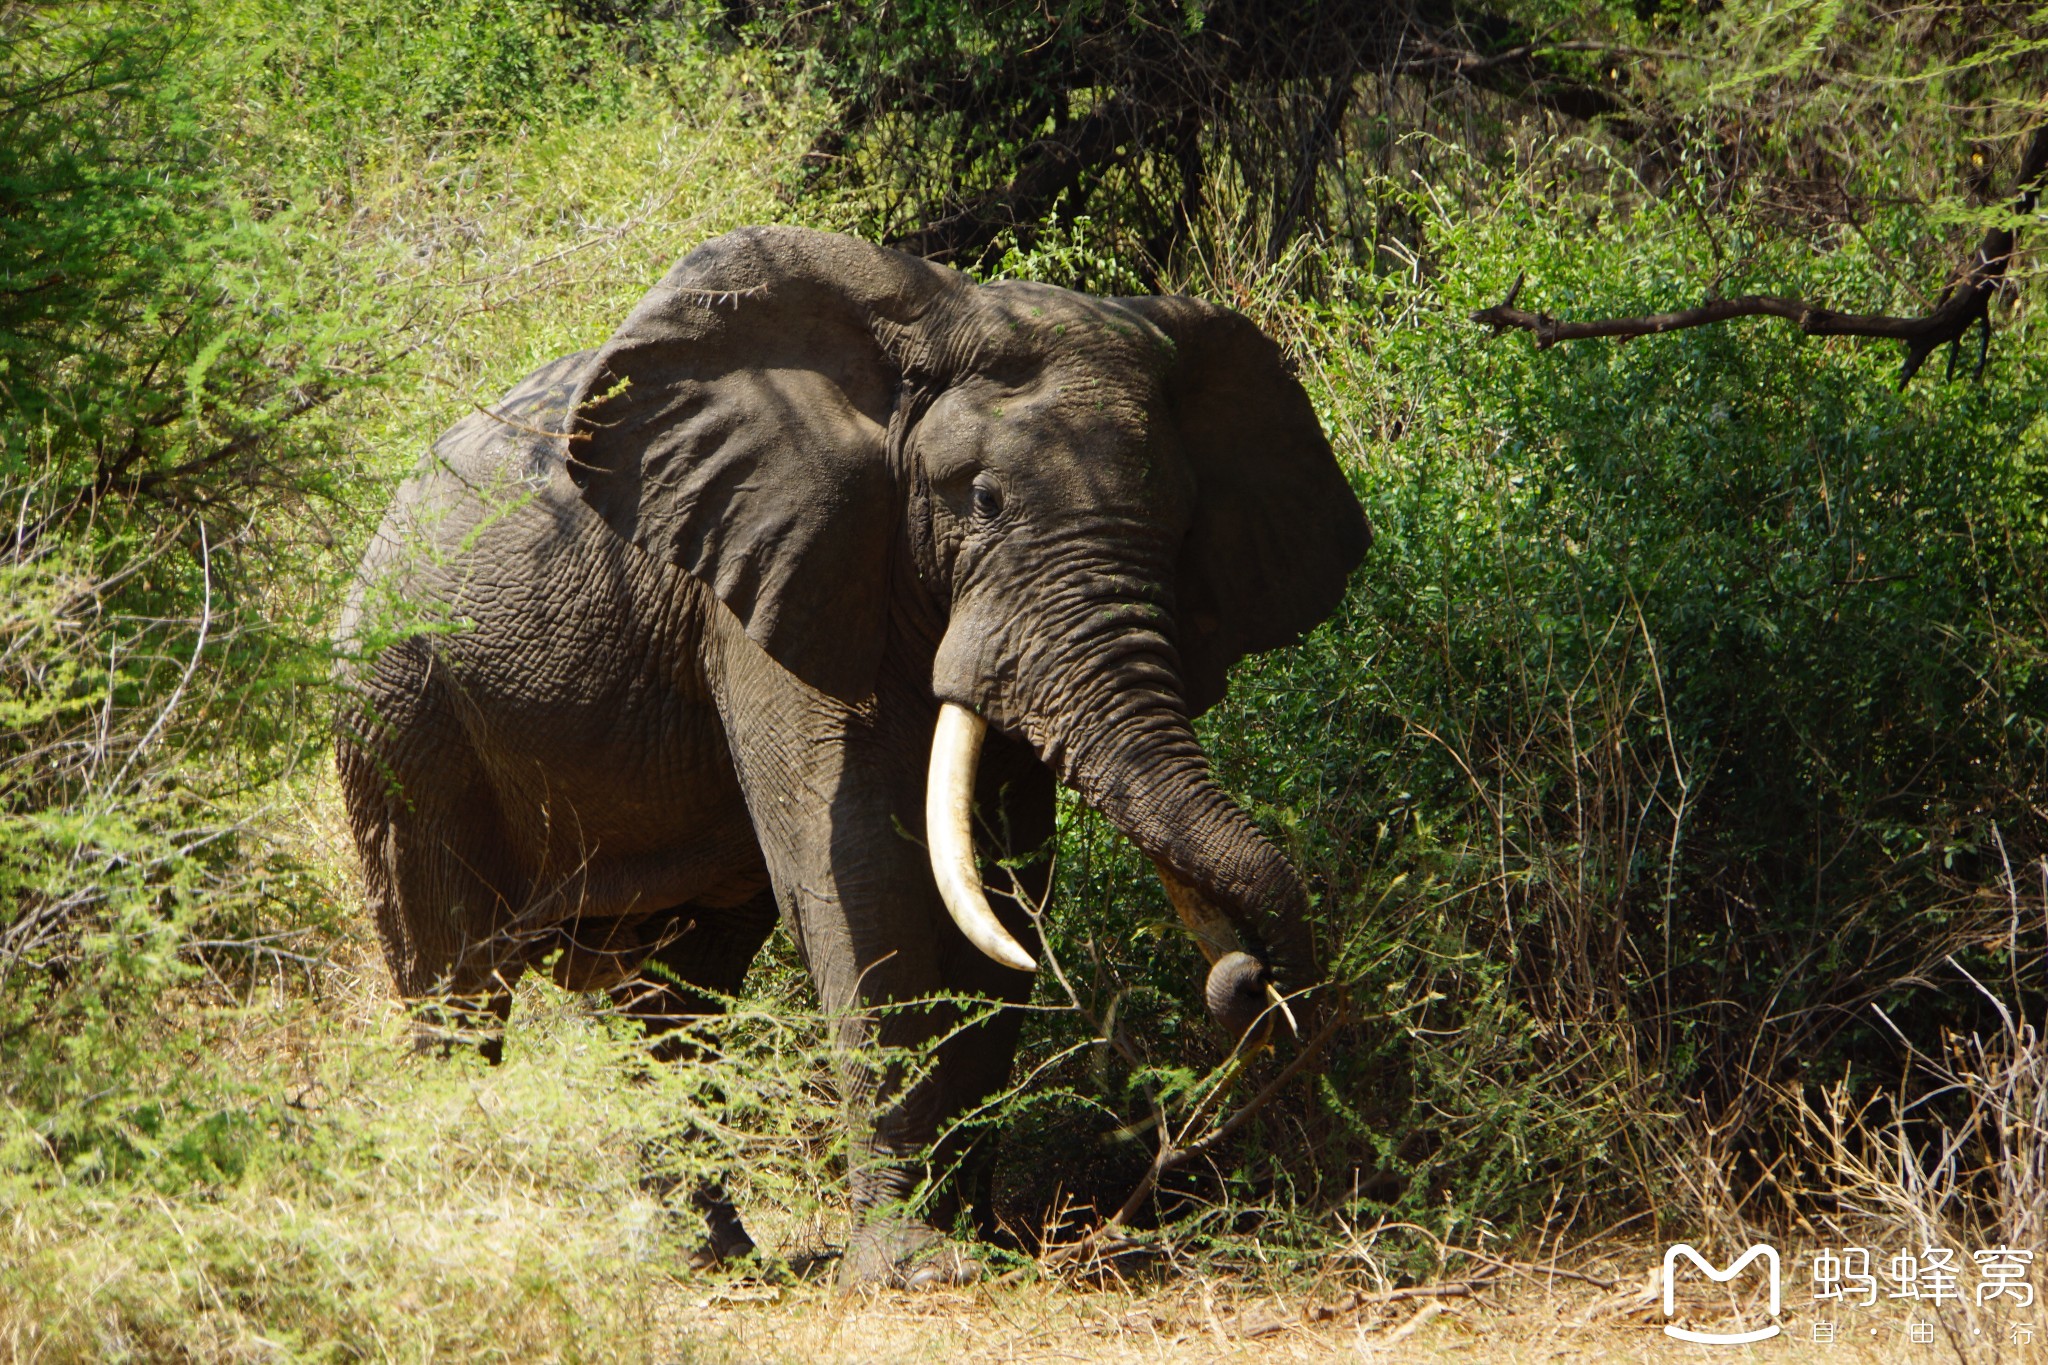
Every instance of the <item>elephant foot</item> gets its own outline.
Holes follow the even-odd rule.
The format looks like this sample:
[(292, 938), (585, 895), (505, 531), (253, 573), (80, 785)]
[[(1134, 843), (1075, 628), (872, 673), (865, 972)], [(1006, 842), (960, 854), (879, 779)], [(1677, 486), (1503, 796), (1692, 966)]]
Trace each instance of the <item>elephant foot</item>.
[(949, 1244), (940, 1249), (934, 1256), (914, 1266), (904, 1267), (900, 1273), (901, 1288), (914, 1291), (964, 1286), (978, 1282), (982, 1278), (984, 1267), (980, 1261), (959, 1247)]
[(746, 1231), (735, 1209), (716, 1187), (698, 1189), (690, 1200), (704, 1218), (708, 1234), (705, 1241), (689, 1256), (689, 1266), (694, 1271), (706, 1271), (720, 1268), (752, 1257), (757, 1245)]
[(869, 1224), (854, 1235), (841, 1260), (837, 1283), (842, 1291), (866, 1288), (922, 1290), (956, 1287), (977, 1282), (983, 1274), (983, 1264), (932, 1226), (921, 1222), (892, 1219)]
[(743, 1235), (735, 1242), (722, 1242), (716, 1238), (708, 1238), (687, 1257), (687, 1265), (692, 1272), (700, 1273), (729, 1268), (754, 1256), (756, 1245), (750, 1238)]

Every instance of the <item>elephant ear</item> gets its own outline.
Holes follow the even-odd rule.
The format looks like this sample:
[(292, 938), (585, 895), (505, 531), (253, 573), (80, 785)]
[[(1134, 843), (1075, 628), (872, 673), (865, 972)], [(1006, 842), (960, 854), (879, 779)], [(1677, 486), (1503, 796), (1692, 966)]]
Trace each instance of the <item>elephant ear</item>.
[(921, 260), (837, 235), (790, 228), (752, 228), (712, 240), (677, 263), (603, 347), (575, 400), (568, 461), (584, 498), (619, 535), (706, 583), (768, 654), (811, 686), (848, 701), (871, 693), (886, 633), (886, 589), (899, 507), (884, 440), (922, 320), (939, 299), (966, 287), (963, 277)]
[(1369, 526), (1302, 387), (1289, 372), (1278, 346), (1243, 315), (1182, 295), (1118, 300), (1156, 326), (1172, 343), (1167, 396), (1197, 487), (1195, 516), (1178, 564), (1176, 627), (1190, 711), (1197, 715), (1223, 698), (1228, 668), (1245, 655), (1293, 643), (1334, 610), (1371, 541)]

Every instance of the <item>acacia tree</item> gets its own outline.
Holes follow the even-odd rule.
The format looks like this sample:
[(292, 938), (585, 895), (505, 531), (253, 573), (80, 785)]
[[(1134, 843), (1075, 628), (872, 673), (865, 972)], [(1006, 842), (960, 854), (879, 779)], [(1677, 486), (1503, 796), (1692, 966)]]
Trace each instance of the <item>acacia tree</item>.
[(1361, 93), (1401, 83), (1484, 92), (1517, 106), (1587, 121), (1623, 113), (1598, 60), (1624, 50), (1611, 38), (1543, 35), (1507, 14), (1450, 0), (1225, 0), (1207, 5), (1161, 0), (1067, 0), (1049, 5), (1003, 0), (949, 0), (920, 4), (865, 3), (826, 7), (769, 1), (728, 7), (728, 21), (749, 40), (779, 53), (804, 55), (837, 110), (809, 151), (812, 181), (856, 188), (873, 207), (868, 232), (903, 249), (955, 264), (973, 265), (1005, 232), (1024, 239), (1058, 212), (1112, 218), (1153, 263), (1199, 235), (1205, 197), (1218, 177), (1234, 179), (1233, 211), (1272, 259), (1296, 233), (1328, 224), (1337, 201), (1330, 174), (1371, 130), (1358, 119)]

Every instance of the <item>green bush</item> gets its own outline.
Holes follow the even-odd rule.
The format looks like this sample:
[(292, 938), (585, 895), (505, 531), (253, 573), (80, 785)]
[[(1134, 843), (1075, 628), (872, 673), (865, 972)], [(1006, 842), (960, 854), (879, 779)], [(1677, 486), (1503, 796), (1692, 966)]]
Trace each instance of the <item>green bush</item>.
[(1329, 952), (1373, 1019), (1323, 1080), (1328, 1108), (1348, 1121), (1286, 1159), (1296, 1170), (1393, 1169), (1414, 1216), (1433, 1203), (1513, 1224), (1580, 1197), (1641, 1201), (1688, 1166), (1678, 1148), (1721, 1131), (1727, 1160), (1780, 1150), (1790, 1115), (1772, 1108), (1781, 1089), (1841, 1080), (1879, 1089), (1907, 1072), (1900, 1038), (1934, 1056), (1945, 1033), (1997, 1024), (1993, 1008), (1944, 958), (2017, 980), (2024, 1009), (2043, 1006), (2042, 963), (2011, 938), (2011, 875), (2048, 846), (2041, 796), (2048, 769), (2048, 417), (2048, 354), (2030, 306), (2005, 317), (1984, 383), (1944, 382), (1935, 367), (1902, 394), (1895, 346), (1809, 340), (1771, 323), (1539, 351), (1520, 336), (1492, 339), (1465, 319), (1525, 274), (1524, 303), (1564, 316), (1611, 316), (1679, 306), (1715, 276), (1723, 293), (1783, 292), (1869, 310), (1912, 311), (1877, 243), (1925, 228), (1907, 210), (1827, 249), (1752, 227), (1742, 204), (1714, 227), (1621, 181), (1610, 198), (1558, 196), (1541, 163), (1485, 185), (1493, 210), (1455, 218), (1418, 201), (1435, 269), (1425, 280), (1355, 279), (1352, 299), (1303, 316), (1311, 372), (1378, 536), (1347, 605), (1306, 647), (1249, 663), (1203, 728), (1228, 782), (1248, 792), (1325, 888)]
[[(220, 5), (15, 5), (0, 22), (0, 505), (0, 1117), (0, 1202), (35, 1211), (0, 1257), (0, 1337), (35, 1322), (78, 1359), (206, 1338), (208, 1281), (240, 1283), (248, 1269), (234, 1230), (206, 1234), (196, 1269), (185, 1240), (124, 1211), (122, 1193), (154, 1191), (171, 1211), (303, 1195), (326, 1175), (374, 1194), (375, 1151), (319, 1152), (333, 1136), (306, 1104), (298, 1058), (333, 1046), (321, 1016), (346, 1011), (401, 1088), (403, 1046), (376, 1030), (382, 1001), (329, 790), (326, 636), (339, 590), (394, 481), (442, 427), (546, 358), (598, 341), (671, 260), (704, 236), (769, 216), (788, 161), (786, 108), (700, 45), (670, 51), (681, 22), (614, 29), (544, 6), (293, 6), (235, 0)], [(309, 1271), (257, 1315), (333, 1312), (344, 1333), (373, 1330), (384, 1300), (371, 1285), (348, 1285), (350, 1249), (319, 1284), (302, 1247), (280, 1254)], [(69, 1271), (47, 1238), (134, 1258), (107, 1318), (61, 1305)], [(569, 1312), (544, 1275), (514, 1294), (545, 1328)], [(569, 1045), (620, 1057), (604, 1022), (574, 1014)], [(379, 1237), (366, 1211), (351, 1232)]]
[(408, 139), (431, 139), (475, 150), (492, 139), (602, 123), (626, 114), (650, 81), (665, 87), (680, 101), (703, 98), (709, 55), (691, 6), (666, 6), (631, 23), (599, 23), (560, 0), (373, 0), (369, 3), (240, 0), (211, 21), (215, 34), (244, 46), (233, 61), (241, 82), (232, 99), (250, 137), (266, 143), (245, 149), (248, 160), (344, 181), (372, 169)]
[[(62, 1171), (150, 1166), (217, 1121), (218, 1105), (179, 1097), (217, 1082), (189, 1010), (224, 986), (318, 961), (335, 940), (337, 908), (276, 806), (306, 800), (327, 760), (324, 690), (332, 603), (394, 472), (468, 401), (392, 405), (381, 391), (421, 384), (423, 364), (452, 333), (518, 325), (546, 355), (594, 340), (678, 248), (650, 230), (639, 260), (580, 310), (559, 307), (581, 279), (529, 260), (571, 246), (595, 269), (618, 258), (616, 221), (657, 217), (694, 147), (672, 118), (602, 149), (627, 90), (644, 125), (648, 83), (598, 29), (542, 7), (332, 7), (164, 4), (19, 5), (0, 22), (0, 438), (0, 581), (0, 1077), (10, 1160)], [(375, 176), (335, 155), (334, 130), (352, 124), (390, 148), (478, 113), (500, 145), (526, 139), (520, 118), (559, 123), (479, 191), (480, 146), (457, 181), (426, 186), (406, 159)], [(456, 252), (427, 250), (486, 194), (502, 217)], [(461, 278), (470, 263), (520, 279), (514, 302)], [(481, 399), (532, 364), (514, 351), (474, 384)], [(740, 154), (707, 180), (747, 174), (760, 149), (735, 138)], [(594, 185), (587, 164), (631, 150), (625, 169)], [(704, 122), (719, 127), (722, 87), (706, 78)], [(394, 198), (427, 220), (393, 220)], [(727, 213), (756, 203), (731, 193)]]
[(0, 74), (0, 347), (0, 474), (9, 486), (39, 489), (29, 506), (44, 515), (16, 530), (23, 543), (61, 524), (92, 518), (105, 535), (139, 517), (156, 530), (208, 515), (223, 551), (266, 494), (295, 500), (331, 493), (338, 481), (309, 458), (282, 468), (264, 442), (277, 430), (360, 383), (372, 353), (359, 322), (337, 308), (330, 284), (309, 277), (294, 232), (294, 205), (253, 201), (231, 173), (228, 138), (209, 122), (208, 52), (189, 5), (27, 5), (10, 8)]

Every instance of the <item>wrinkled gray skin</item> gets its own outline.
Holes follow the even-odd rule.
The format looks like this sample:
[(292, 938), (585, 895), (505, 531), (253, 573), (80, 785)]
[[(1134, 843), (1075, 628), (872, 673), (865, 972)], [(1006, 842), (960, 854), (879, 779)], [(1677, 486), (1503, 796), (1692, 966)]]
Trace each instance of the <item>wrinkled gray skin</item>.
[[(926, 769), (938, 702), (967, 705), (990, 724), (977, 789), (980, 823), (1027, 852), (1053, 836), (1055, 780), (1070, 786), (1157, 861), (1216, 903), (1285, 987), (1310, 986), (1318, 974), (1300, 878), (1213, 779), (1189, 720), (1220, 697), (1230, 662), (1293, 640), (1333, 608), (1370, 535), (1306, 399), (1272, 343), (1242, 316), (1186, 298), (1099, 299), (1028, 283), (979, 286), (953, 271), (837, 235), (763, 227), (712, 240), (678, 264), (603, 348), (544, 365), (491, 410), (458, 422), (401, 492), (366, 557), (345, 620), (338, 760), (373, 911), (401, 994), (492, 1029), (521, 970), (560, 948), (554, 975), (570, 989), (611, 989), (655, 1026), (718, 1007), (706, 993), (733, 993), (779, 913), (839, 1030), (857, 1125), (852, 1183), (863, 1220), (841, 1268), (846, 1281), (954, 1279), (973, 1266), (901, 1210), (943, 1125), (1005, 1082), (1020, 1022), (1012, 1010), (945, 1040), (929, 1077), (908, 1087), (859, 1060), (865, 1045), (914, 1046), (951, 1026), (952, 1008), (879, 1009), (945, 992), (1023, 1002), (1032, 980), (971, 948), (946, 915), (922, 844)], [(731, 1208), (714, 1188), (700, 1193), (718, 1256), (749, 1246)], [(1037, 955), (1034, 927), (1008, 898), (992, 897), (1010, 933)], [(1044, 864), (1022, 878), (1041, 897)]]

